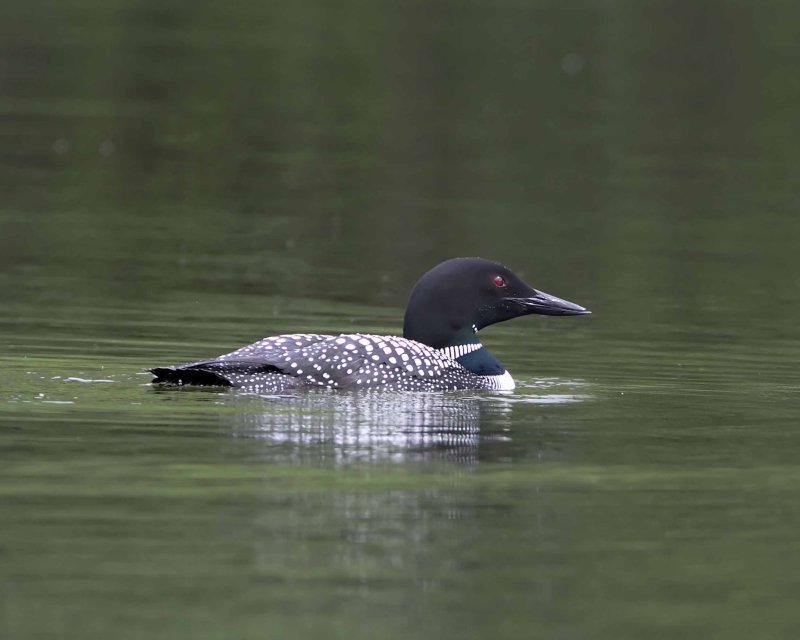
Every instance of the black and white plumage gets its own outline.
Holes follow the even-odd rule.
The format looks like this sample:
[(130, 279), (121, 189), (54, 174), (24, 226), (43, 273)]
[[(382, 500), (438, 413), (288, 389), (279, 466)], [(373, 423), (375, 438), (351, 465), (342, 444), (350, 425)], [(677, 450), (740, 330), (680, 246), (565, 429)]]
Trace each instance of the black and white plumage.
[(532, 313), (551, 315), (583, 315), (589, 313), (585, 308), (533, 289), (501, 264), (478, 258), (457, 258), (442, 263), (424, 275), (413, 290), (406, 309), (403, 337), (362, 334), (323, 335), (319, 334), (286, 334), (267, 338), (211, 360), (150, 369), (156, 376), (154, 383), (214, 385), (237, 387), (260, 393), (272, 393), (299, 387), (323, 387), (335, 389), (382, 388), (406, 391), (471, 389), (510, 390), (514, 388), (514, 380), (500, 362), (482, 346), (477, 337), (478, 330), (493, 323)]
[(418, 342), (399, 337), (364, 334), (344, 334), (339, 336), (315, 334), (286, 334), (267, 338), (210, 361), (188, 364), (180, 367), (152, 370), (158, 376), (179, 384), (213, 384), (246, 388), (254, 392), (272, 393), (299, 386), (316, 386), (332, 388), (357, 388), (380, 387), (402, 390), (512, 389), (513, 381), (508, 374), (481, 376), (466, 369), (442, 349), (438, 350)]

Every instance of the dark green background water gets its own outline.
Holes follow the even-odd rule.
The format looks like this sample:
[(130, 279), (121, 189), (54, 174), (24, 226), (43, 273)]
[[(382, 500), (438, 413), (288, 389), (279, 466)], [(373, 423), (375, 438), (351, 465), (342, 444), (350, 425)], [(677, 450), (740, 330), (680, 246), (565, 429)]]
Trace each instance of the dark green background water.
[[(0, 4), (0, 638), (797, 638), (800, 634), (800, 432), (798, 316), (800, 312), (800, 6), (792, 2), (391, 2), (341, 1), (238, 3), (68, 0)], [(290, 331), (399, 331), (407, 292), (423, 270), (453, 255), (480, 255), (504, 261), (540, 288), (593, 308), (591, 318), (527, 318), (486, 330), (484, 340), (519, 381), (514, 394), (373, 394), (312, 392), (269, 398), (205, 390), (155, 390), (143, 368), (215, 355), (267, 335)]]

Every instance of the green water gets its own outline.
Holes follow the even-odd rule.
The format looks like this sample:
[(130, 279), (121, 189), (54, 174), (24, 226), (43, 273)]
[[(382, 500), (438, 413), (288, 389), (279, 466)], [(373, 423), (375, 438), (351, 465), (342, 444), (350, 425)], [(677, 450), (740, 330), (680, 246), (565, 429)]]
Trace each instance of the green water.
[[(797, 638), (800, 634), (800, 465), (799, 398), (800, 232), (800, 73), (799, 8), (791, 2), (291, 2), (222, 4), (72, 0), (1, 5), (0, 17), (0, 638), (592, 638)], [(501, 259), (539, 288), (592, 308), (590, 318), (524, 318), (485, 330), (483, 339), (519, 383), (513, 394), (294, 393), (272, 398), (206, 389), (154, 390), (144, 368), (212, 356), (268, 335), (293, 331), (398, 333), (408, 289), (426, 268), (456, 254)]]

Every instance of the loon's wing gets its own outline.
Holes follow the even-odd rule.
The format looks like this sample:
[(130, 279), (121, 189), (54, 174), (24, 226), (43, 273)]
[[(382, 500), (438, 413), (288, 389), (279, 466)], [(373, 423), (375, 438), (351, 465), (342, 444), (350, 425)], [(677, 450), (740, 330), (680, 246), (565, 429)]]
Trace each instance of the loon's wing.
[(251, 377), (271, 373), (285, 373), (292, 376), (289, 366), (292, 358), (288, 355), (321, 341), (330, 340), (333, 336), (318, 334), (288, 334), (270, 337), (210, 360), (186, 363), (178, 365), (149, 369), (156, 376), (152, 383), (163, 383), (223, 386), (243, 386), (242, 382)]
[(316, 334), (297, 334), (271, 337), (212, 360), (150, 370), (156, 375), (154, 382), (168, 382), (182, 384), (218, 385), (251, 388), (266, 386), (278, 375), (286, 386), (302, 385), (341, 388), (385, 387), (400, 390), (475, 388), (474, 376), (446, 354), (418, 342), (398, 337), (361, 334), (346, 334), (335, 336)]
[(460, 365), (445, 355), (426, 345), (400, 337), (363, 334), (345, 334), (312, 344), (291, 354), (289, 366), (305, 384), (339, 388), (387, 387), (398, 390), (425, 389), (436, 380), (450, 379), (452, 371), (464, 371)]

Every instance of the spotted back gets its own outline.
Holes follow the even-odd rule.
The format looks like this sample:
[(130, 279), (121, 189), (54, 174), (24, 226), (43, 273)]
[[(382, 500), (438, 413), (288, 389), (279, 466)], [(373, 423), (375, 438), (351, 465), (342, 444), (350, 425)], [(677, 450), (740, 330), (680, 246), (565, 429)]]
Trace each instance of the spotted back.
[(351, 388), (385, 386), (397, 389), (427, 388), (426, 382), (441, 378), (444, 371), (450, 368), (461, 369), (460, 365), (425, 345), (397, 337), (362, 334), (345, 334), (301, 349), (283, 357), (291, 372), (295, 372), (308, 384), (315, 384), (337, 388)]
[(351, 388), (384, 387), (399, 390), (437, 390), (482, 387), (481, 378), (466, 370), (446, 353), (417, 342), (399, 337), (362, 334), (346, 334), (335, 336), (316, 334), (292, 334), (267, 338), (210, 361), (194, 363), (188, 367), (197, 370), (212, 371), (239, 387), (256, 387), (265, 385), (269, 376), (292, 377), (295, 384), (333, 388)]
[(323, 334), (285, 334), (266, 338), (219, 357), (215, 360), (232, 360), (248, 358), (267, 360), (287, 354), (333, 338), (334, 336)]

